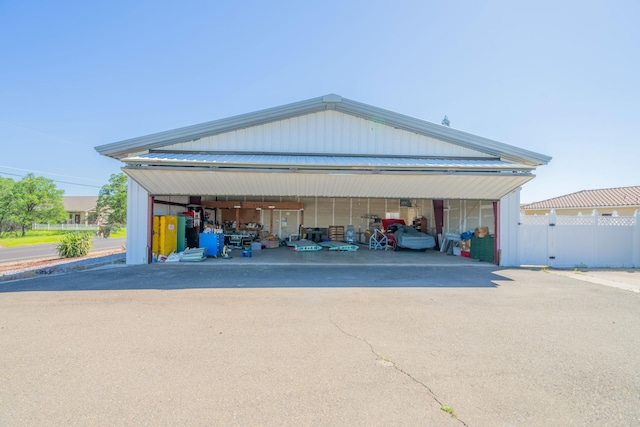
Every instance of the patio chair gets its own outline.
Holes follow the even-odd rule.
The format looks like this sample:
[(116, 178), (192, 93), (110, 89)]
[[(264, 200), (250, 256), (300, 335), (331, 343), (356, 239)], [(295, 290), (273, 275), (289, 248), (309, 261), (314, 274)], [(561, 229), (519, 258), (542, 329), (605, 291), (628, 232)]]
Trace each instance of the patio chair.
[(369, 241), (369, 249), (378, 250), (376, 249), (386, 250), (388, 246), (388, 239), (384, 232), (378, 229), (374, 229), (374, 233), (370, 236)]

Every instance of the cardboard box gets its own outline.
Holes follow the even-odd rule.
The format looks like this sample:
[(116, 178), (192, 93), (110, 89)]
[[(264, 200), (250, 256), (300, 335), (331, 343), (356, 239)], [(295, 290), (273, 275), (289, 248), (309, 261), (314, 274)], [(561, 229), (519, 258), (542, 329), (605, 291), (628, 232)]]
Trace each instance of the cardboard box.
[(489, 234), (489, 228), (487, 227), (476, 227), (474, 231), (475, 237), (480, 238), (482, 238)]
[(280, 242), (279, 239), (275, 238), (277, 239), (265, 239), (261, 240), (261, 242), (262, 246), (266, 249), (271, 248), (277, 248), (280, 246)]

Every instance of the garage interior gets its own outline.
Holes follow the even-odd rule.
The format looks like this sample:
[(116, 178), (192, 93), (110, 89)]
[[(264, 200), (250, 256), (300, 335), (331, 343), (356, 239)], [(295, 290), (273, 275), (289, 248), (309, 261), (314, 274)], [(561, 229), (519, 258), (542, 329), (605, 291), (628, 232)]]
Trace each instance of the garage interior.
[[(379, 242), (381, 234), (389, 235), (392, 231), (383, 226), (383, 219), (399, 219), (416, 231), (432, 237), (436, 245), (423, 248), (458, 256), (464, 256), (486, 262), (494, 262), (495, 242), (494, 236), (495, 226), (494, 202), (484, 200), (435, 200), (412, 199), (276, 197), (155, 196), (153, 200), (153, 216), (186, 216), (188, 224), (183, 234), (177, 234), (176, 250), (211, 245), (206, 233), (219, 234), (223, 241), (214, 248), (208, 248), (205, 255), (216, 257), (222, 256), (225, 250), (238, 249), (243, 254), (250, 256), (247, 251), (264, 250), (287, 246), (295, 250), (303, 242), (312, 242), (326, 250), (346, 248), (345, 244), (354, 245), (358, 248), (392, 250), (411, 248), (399, 246), (392, 240)], [(476, 228), (484, 230), (482, 237), (490, 241), (491, 251), (471, 250), (471, 241)], [(152, 253), (155, 260), (168, 253)], [(169, 251), (174, 245), (168, 244)]]

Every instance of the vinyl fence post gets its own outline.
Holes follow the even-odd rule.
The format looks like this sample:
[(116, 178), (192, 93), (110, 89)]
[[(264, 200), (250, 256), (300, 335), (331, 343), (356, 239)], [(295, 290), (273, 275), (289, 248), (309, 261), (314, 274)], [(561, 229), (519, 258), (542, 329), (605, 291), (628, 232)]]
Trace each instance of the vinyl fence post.
[(555, 227), (557, 223), (557, 215), (555, 209), (551, 209), (550, 213), (548, 215), (547, 240), (547, 261), (549, 267), (554, 267), (556, 261), (555, 256)]
[(632, 244), (632, 263), (634, 268), (640, 268), (640, 210), (635, 210), (634, 217), (635, 221), (634, 222)]
[(593, 209), (592, 214), (593, 218), (592, 233), (591, 231), (592, 241), (592, 257), (591, 262), (587, 265), (592, 266), (600, 266), (600, 262), (599, 249), (600, 245), (599, 228), (598, 213), (597, 209)]

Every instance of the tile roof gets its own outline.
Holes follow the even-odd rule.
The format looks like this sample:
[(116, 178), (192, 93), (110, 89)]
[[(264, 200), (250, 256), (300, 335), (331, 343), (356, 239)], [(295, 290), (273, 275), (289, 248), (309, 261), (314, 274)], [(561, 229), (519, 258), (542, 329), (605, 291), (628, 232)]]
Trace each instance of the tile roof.
[(628, 187), (624, 187), (589, 190), (584, 190), (566, 195), (528, 204), (521, 207), (525, 210), (536, 209), (579, 208), (613, 207), (624, 206), (640, 206), (640, 186), (632, 186)]

